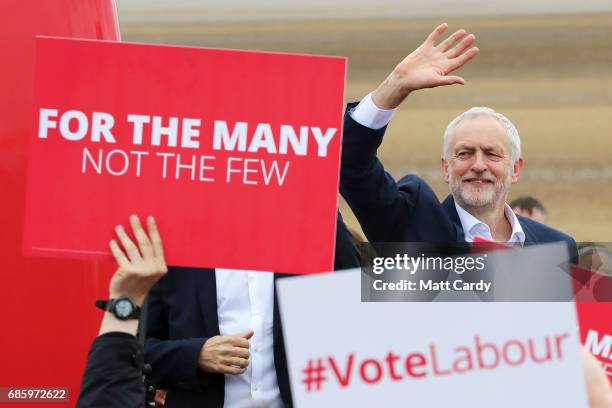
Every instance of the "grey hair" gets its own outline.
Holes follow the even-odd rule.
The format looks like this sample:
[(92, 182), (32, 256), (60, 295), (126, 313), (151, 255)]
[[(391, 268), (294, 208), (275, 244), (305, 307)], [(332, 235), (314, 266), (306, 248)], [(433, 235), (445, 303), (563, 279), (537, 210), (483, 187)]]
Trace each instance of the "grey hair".
[(454, 131), (458, 124), (462, 122), (463, 120), (483, 116), (491, 117), (497, 120), (505, 130), (509, 140), (511, 148), (511, 157), (514, 164), (519, 158), (521, 154), (521, 142), (519, 132), (512, 122), (505, 116), (488, 107), (472, 107), (455, 118), (451, 121), (444, 132), (443, 155), (446, 157)]

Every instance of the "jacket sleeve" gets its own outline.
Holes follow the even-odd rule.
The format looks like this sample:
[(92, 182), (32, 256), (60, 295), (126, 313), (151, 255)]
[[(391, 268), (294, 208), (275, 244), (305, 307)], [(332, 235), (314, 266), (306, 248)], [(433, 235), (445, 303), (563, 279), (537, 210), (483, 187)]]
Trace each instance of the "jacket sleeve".
[(145, 393), (142, 372), (143, 360), (142, 349), (135, 336), (126, 333), (112, 332), (96, 337), (90, 349), (86, 368), (83, 378), (77, 404), (78, 408), (108, 407), (127, 408), (143, 408), (145, 401)]
[(343, 132), (343, 138), (340, 183), (340, 192), (347, 202), (357, 218), (368, 239), (373, 242), (401, 241), (401, 232), (404, 226), (397, 224), (398, 216), (405, 217), (409, 214), (414, 204), (414, 196), (417, 192), (404, 191), (399, 189), (397, 183), (390, 174), (386, 172), (382, 164), (376, 155), (378, 148), (382, 142), (386, 127), (378, 130), (374, 130), (361, 125), (352, 119), (350, 112), (354, 104), (350, 104), (345, 114)]
[(342, 270), (346, 269), (357, 268), (361, 266), (360, 258), (360, 254), (355, 240), (343, 221), (341, 213), (338, 210), (337, 214), (336, 237), (335, 247), (334, 270)]
[(165, 279), (169, 277), (166, 275), (152, 288), (147, 297), (147, 334), (145, 344), (145, 359), (152, 367), (151, 379), (156, 388), (162, 389), (167, 388), (179, 388), (197, 391), (204, 391), (209, 382), (215, 374), (202, 371), (198, 367), (198, 360), (201, 349), (208, 338), (202, 337), (198, 338), (170, 339), (168, 327), (168, 317), (163, 296)]
[(570, 262), (574, 264), (578, 264), (579, 260), (577, 245), (574, 239), (570, 237), (568, 241), (568, 245), (570, 257)]

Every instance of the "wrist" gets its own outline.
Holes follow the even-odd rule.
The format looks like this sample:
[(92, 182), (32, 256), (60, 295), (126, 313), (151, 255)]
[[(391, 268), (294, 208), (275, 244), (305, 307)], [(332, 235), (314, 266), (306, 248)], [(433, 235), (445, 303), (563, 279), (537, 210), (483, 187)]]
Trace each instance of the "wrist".
[(138, 320), (127, 320), (123, 321), (116, 318), (113, 314), (109, 312), (105, 312), (99, 332), (99, 336), (100, 335), (111, 332), (121, 332), (136, 335), (138, 328)]
[(413, 90), (402, 83), (400, 76), (393, 71), (377, 88), (372, 95), (372, 99), (375, 105), (380, 109), (389, 110), (396, 109)]

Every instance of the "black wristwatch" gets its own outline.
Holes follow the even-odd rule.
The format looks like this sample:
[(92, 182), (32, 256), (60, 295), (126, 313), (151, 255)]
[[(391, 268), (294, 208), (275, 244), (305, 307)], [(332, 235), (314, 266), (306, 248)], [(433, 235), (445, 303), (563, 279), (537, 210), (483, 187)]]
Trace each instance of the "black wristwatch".
[(126, 297), (122, 297), (117, 299), (103, 300), (96, 300), (95, 305), (102, 310), (112, 312), (118, 319), (123, 321), (131, 319), (138, 319), (140, 316), (141, 308), (133, 303), (132, 300)]

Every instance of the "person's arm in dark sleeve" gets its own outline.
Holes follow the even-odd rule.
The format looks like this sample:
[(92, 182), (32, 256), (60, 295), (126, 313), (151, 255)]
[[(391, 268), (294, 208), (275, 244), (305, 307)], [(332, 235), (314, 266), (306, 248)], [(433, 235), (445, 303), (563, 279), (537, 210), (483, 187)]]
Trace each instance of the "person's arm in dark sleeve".
[[(135, 338), (139, 322), (136, 315), (125, 316), (117, 314), (117, 310), (106, 309), (98, 335), (91, 347), (76, 407), (81, 408), (101, 407), (140, 408), (145, 405), (145, 388), (142, 374), (143, 360), (142, 348)], [(167, 271), (163, 250), (163, 246), (155, 220), (151, 217), (147, 217), (147, 232), (143, 228), (137, 215), (131, 215), (130, 220), (136, 243), (128, 236), (123, 226), (116, 226), (115, 231), (119, 240), (110, 240), (109, 247), (118, 267), (110, 282), (109, 289), (109, 299), (128, 299), (137, 307), (141, 307), (145, 297), (151, 288)]]
[(77, 408), (109, 407), (126, 408), (142, 408), (145, 402), (144, 387), (142, 375), (143, 360), (142, 355), (142, 348), (133, 334), (121, 332), (110, 332), (99, 336), (95, 339), (90, 349), (88, 360), (77, 403)]
[(570, 238), (568, 242), (569, 251), (570, 255), (570, 262), (577, 265), (579, 261), (579, 257), (578, 252), (577, 245), (574, 239)]
[[(382, 141), (387, 126), (377, 129), (373, 129), (356, 121), (351, 114), (358, 105), (350, 104), (345, 115), (344, 124), (340, 179), (340, 192), (357, 218), (368, 240), (376, 242), (392, 241), (395, 234), (393, 232), (397, 227), (397, 213), (407, 214), (410, 210), (410, 197), (405, 195), (401, 192), (392, 176), (386, 172), (377, 155), (377, 150)], [(372, 104), (369, 94), (360, 104), (359, 109), (363, 108), (363, 103)]]
[(355, 240), (343, 221), (341, 213), (338, 210), (337, 215), (336, 238), (335, 249), (334, 270), (342, 270), (346, 269), (357, 268), (361, 266), (360, 258), (360, 254)]
[[(415, 193), (409, 185), (399, 189), (394, 180), (384, 169), (376, 154), (392, 112), (413, 92), (422, 89), (455, 84), (465, 84), (464, 79), (450, 74), (464, 65), (478, 54), (478, 48), (470, 46), (475, 42), (475, 36), (460, 29), (444, 40), (438, 41), (447, 28), (447, 24), (440, 24), (419, 47), (402, 60), (372, 94), (365, 97), (358, 106), (349, 105), (344, 119), (340, 187), (340, 191), (358, 219), (367, 238), (373, 242), (402, 240), (397, 228), (404, 228), (397, 220), (409, 216), (414, 207)], [(413, 185), (418, 188), (419, 183)]]

